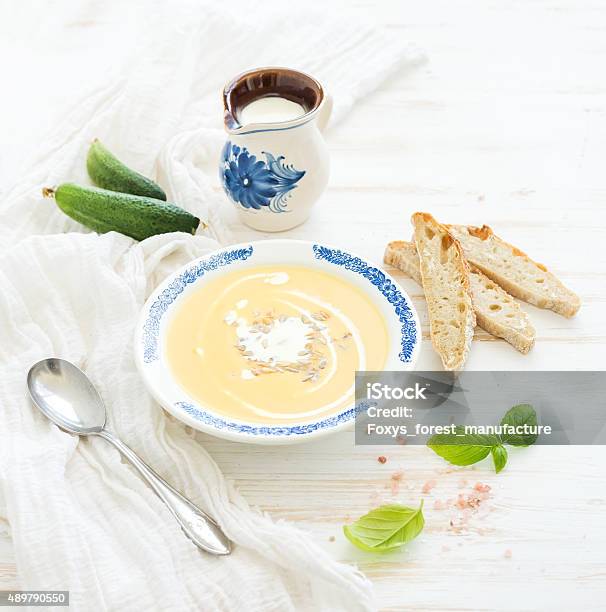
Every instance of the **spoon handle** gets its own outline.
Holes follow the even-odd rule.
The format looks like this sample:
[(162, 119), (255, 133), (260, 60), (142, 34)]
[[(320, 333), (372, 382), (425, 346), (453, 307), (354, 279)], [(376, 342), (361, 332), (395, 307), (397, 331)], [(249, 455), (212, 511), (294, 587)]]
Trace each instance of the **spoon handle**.
[(166, 505), (179, 523), (187, 536), (201, 549), (216, 555), (225, 555), (231, 553), (231, 543), (215, 522), (205, 513), (172, 487), (149, 466), (139, 458), (137, 454), (107, 430), (102, 430), (98, 435), (114, 445), (127, 460), (133, 465)]

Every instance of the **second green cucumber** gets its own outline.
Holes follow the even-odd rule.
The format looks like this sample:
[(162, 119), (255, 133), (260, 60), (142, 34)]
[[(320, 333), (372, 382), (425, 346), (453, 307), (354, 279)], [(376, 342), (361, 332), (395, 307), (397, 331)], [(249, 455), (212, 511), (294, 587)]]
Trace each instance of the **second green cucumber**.
[(166, 193), (154, 181), (131, 169), (114, 156), (99, 140), (95, 139), (91, 145), (87, 158), (87, 170), (92, 181), (99, 187), (113, 191), (148, 197), (161, 200), (167, 200)]

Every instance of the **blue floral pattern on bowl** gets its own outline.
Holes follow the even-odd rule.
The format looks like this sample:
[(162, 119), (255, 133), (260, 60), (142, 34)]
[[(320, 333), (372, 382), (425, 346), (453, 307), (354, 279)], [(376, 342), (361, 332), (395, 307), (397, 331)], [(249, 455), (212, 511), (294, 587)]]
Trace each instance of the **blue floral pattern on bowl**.
[(228, 140), (223, 148), (221, 170), (221, 178), (225, 192), (236, 203), (247, 209), (259, 209), (266, 208), (274, 213), (287, 212), (287, 201), (292, 190), (296, 188), (299, 180), (305, 175), (305, 171), (297, 170), (291, 165), (285, 164), (283, 155), (276, 157), (270, 153), (264, 151), (265, 161), (259, 159), (248, 151), (246, 147), (242, 148)]
[(417, 343), (417, 329), (414, 315), (407, 300), (398, 287), (380, 270), (370, 266), (359, 258), (338, 250), (319, 245), (314, 245), (313, 249), (315, 257), (357, 273), (369, 280), (384, 296), (393, 307), (401, 323), (401, 351), (398, 356), (402, 362), (407, 363), (412, 360), (414, 349)]
[(364, 412), (373, 403), (364, 401), (359, 403), (353, 407), (335, 415), (328, 417), (316, 422), (289, 426), (282, 426), (252, 425), (230, 421), (201, 410), (189, 402), (180, 402), (176, 404), (192, 417), (216, 429), (256, 436), (295, 436), (308, 435), (319, 430), (329, 429), (343, 423), (353, 420), (357, 414)]

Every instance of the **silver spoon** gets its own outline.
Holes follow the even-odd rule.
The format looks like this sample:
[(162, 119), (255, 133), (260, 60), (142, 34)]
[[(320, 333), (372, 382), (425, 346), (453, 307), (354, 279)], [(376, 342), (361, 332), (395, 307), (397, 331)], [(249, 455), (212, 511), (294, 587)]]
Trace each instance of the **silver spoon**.
[(65, 431), (82, 436), (95, 435), (103, 438), (115, 446), (132, 464), (167, 506), (186, 534), (199, 548), (216, 555), (228, 555), (231, 551), (231, 543), (215, 522), (206, 514), (173, 488), (145, 463), (129, 448), (105, 429), (106, 413), (102, 400), (97, 391), (85, 374), (71, 362), (62, 359), (50, 358), (41, 361), (32, 366), (28, 372), (27, 381), (30, 396), (35, 404), (48, 418)]

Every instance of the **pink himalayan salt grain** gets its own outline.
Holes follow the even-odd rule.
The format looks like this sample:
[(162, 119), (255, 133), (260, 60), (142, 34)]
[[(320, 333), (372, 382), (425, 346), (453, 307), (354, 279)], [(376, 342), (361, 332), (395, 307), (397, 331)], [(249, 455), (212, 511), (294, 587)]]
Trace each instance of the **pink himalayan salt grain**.
[(400, 483), (403, 477), (403, 472), (404, 471), (400, 470), (395, 472), (391, 475), (391, 491), (392, 495), (396, 495), (399, 491)]
[(455, 503), (455, 506), (460, 509), (469, 508), (478, 508), (482, 502), (488, 498), (488, 493), (473, 493), (467, 495), (459, 494)]
[(439, 500), (436, 500), (434, 503), (433, 508), (438, 511), (443, 510), (447, 507), (446, 506), (443, 501)]
[(477, 482), (474, 486), (474, 490), (478, 491), (479, 492), (486, 493), (490, 491), (491, 487), (488, 485), (483, 483)]
[(422, 493), (424, 494), (428, 494), (432, 489), (436, 487), (437, 483), (436, 479), (432, 479), (425, 482), (422, 488)]
[(468, 482), (466, 479), (461, 479), (458, 484), (458, 488), (461, 489), (465, 488), (467, 486)]
[(467, 500), (463, 494), (459, 494), (455, 503), (455, 506), (460, 509), (466, 508), (467, 506)]
[(512, 553), (511, 549), (506, 549), (504, 553), (504, 557), (508, 559), (512, 558)]

